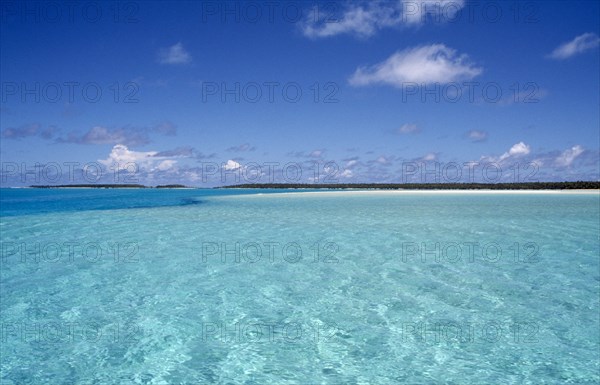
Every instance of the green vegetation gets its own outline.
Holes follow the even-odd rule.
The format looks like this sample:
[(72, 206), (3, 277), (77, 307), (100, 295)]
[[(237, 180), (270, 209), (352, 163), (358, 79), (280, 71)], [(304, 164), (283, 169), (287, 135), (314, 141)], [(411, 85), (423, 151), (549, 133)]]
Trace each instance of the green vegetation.
[(159, 185), (154, 188), (158, 188), (190, 188), (186, 186), (185, 185), (177, 184), (170, 184), (168, 185)]
[[(400, 183), (355, 183), (321, 184), (272, 183), (258, 184), (245, 184), (216, 187), (226, 189), (241, 188), (264, 189), (361, 189), (400, 190), (480, 190), (484, 189), (495, 190), (553, 190), (576, 189), (600, 189), (600, 181), (577, 181), (575, 182), (535, 182), (513, 183)], [(177, 184), (159, 185), (155, 187), (146, 186), (138, 184), (74, 184), (70, 185), (32, 185), (31, 188), (152, 188), (163, 189), (192, 188), (181, 184)]]
[(147, 188), (146, 186), (138, 184), (73, 184), (71, 185), (35, 185), (29, 186), (32, 188)]
[(600, 182), (588, 181), (579, 181), (575, 182), (536, 182), (514, 183), (406, 183), (385, 183), (381, 184), (373, 183), (360, 183), (356, 184), (352, 183), (328, 184), (301, 184), (283, 183), (261, 184), (247, 184), (224, 186), (222, 188), (290, 189), (388, 189), (419, 190), (479, 190), (483, 189), (498, 190), (551, 190), (574, 189), (600, 189)]
[[(48, 189), (57, 188), (140, 188), (144, 189), (153, 187), (136, 184), (73, 184), (71, 185), (33, 185), (29, 187), (34, 188), (50, 188)], [(171, 184), (167, 185), (159, 185), (154, 188), (164, 189), (175, 188), (188, 188), (187, 186), (179, 184)]]

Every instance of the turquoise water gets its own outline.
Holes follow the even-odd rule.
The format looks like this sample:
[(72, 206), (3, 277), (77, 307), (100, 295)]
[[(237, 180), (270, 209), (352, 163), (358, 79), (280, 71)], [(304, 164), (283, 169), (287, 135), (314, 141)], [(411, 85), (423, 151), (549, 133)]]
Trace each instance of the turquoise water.
[(272, 194), (267, 191), (174, 190), (3, 190), (0, 196), (2, 257), (0, 304), (2, 330), (0, 356), (2, 384), (197, 384), (201, 383), (262, 384), (419, 384), (442, 383), (479, 384), (590, 384), (599, 382), (600, 195), (408, 194), (404, 195), (316, 194)]

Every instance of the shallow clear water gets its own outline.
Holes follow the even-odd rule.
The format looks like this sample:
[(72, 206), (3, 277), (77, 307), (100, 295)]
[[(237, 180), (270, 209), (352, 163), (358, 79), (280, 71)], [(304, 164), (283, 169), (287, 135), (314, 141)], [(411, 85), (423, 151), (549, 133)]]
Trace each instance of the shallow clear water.
[(453, 383), (578, 384), (599, 382), (600, 196), (596, 195), (409, 194), (405, 195), (307, 194), (263, 194), (267, 191), (173, 190), (2, 190), (0, 224), (2, 248), (0, 295), (2, 338), (0, 353), (2, 384), (123, 383), (176, 384), (218, 383), (329, 384)]

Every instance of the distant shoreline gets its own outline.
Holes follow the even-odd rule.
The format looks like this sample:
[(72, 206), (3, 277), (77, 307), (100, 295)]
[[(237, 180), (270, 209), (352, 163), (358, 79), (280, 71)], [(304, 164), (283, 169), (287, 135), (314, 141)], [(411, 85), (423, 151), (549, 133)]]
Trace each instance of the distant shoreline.
[(448, 190), (443, 190), (439, 189), (435, 190), (417, 190), (413, 189), (399, 190), (352, 190), (348, 189), (346, 190), (301, 191), (296, 191), (266, 194), (243, 195), (244, 197), (253, 196), (267, 197), (278, 196), (332, 196), (330, 197), (340, 196), (399, 195), (412, 195), (416, 194), (423, 195), (596, 195), (600, 196), (600, 190), (588, 189), (580, 189), (544, 190), (540, 189), (534, 190), (515, 189), (509, 190), (492, 189), (462, 190), (458, 189)]
[[(474, 191), (587, 191), (600, 191), (600, 182), (588, 181), (579, 181), (575, 182), (538, 182), (516, 183), (435, 183), (371, 184), (367, 183), (349, 184), (281, 184), (277, 183), (267, 184), (245, 184), (214, 187), (211, 189), (238, 189), (242, 190), (255, 189), (288, 190), (307, 190), (356, 191), (437, 191), (444, 192), (461, 191), (465, 192)], [(6, 187), (10, 188), (57, 189), (204, 189), (200, 187), (195, 187), (178, 184), (147, 186), (139, 184), (74, 184), (70, 185), (33, 185), (25, 187)]]
[(26, 187), (18, 187), (21, 188), (44, 189), (198, 189), (195, 187), (190, 187), (182, 185), (168, 185), (148, 186), (136, 184), (75, 184), (73, 185), (33, 185)]
[(495, 184), (489, 183), (405, 183), (401, 184), (397, 183), (373, 184), (364, 183), (350, 184), (247, 184), (226, 186), (220, 187), (224, 189), (306, 189), (313, 190), (317, 189), (332, 190), (386, 190), (409, 191), (433, 191), (437, 190), (450, 191), (458, 190), (462, 191), (485, 190), (497, 191), (500, 190), (600, 190), (600, 182), (588, 181), (578, 181), (576, 182), (536, 182), (514, 183), (499, 183)]

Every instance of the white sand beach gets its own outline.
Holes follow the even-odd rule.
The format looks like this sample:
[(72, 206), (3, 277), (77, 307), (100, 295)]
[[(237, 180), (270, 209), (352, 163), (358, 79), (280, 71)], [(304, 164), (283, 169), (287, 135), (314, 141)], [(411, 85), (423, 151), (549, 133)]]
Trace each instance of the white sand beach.
[(506, 190), (414, 190), (353, 190), (350, 189), (346, 190), (303, 191), (273, 193), (259, 193), (255, 195), (244, 195), (244, 197), (257, 196), (263, 197), (268, 196), (328, 196), (332, 197), (339, 196), (374, 196), (381, 195), (441, 195), (447, 194), (458, 195), (578, 195), (582, 194), (589, 195), (600, 195), (600, 190)]

